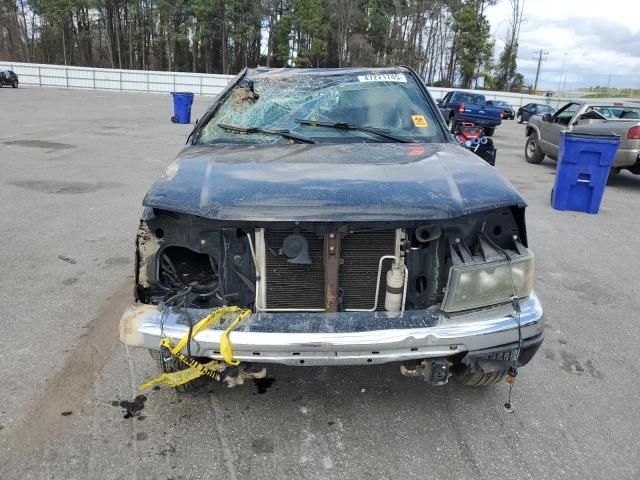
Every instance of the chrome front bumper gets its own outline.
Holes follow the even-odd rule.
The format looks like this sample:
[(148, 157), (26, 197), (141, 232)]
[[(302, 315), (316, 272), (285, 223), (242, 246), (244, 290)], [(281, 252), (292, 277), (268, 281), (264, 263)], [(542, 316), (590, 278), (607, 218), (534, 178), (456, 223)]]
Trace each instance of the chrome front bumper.
[[(235, 358), (246, 362), (312, 366), (376, 364), (445, 356), (506, 345), (518, 341), (518, 323), (512, 306), (507, 304), (455, 315), (447, 315), (436, 309), (406, 311), (403, 315), (382, 312), (298, 313), (256, 313), (240, 323), (230, 335)], [(166, 336), (176, 342), (189, 331), (189, 317), (193, 325), (210, 311), (193, 309), (181, 310), (168, 309), (164, 312), (157, 306), (139, 304), (129, 308), (123, 315), (120, 322), (120, 339), (124, 344), (158, 351), (161, 337)], [(520, 322), (522, 338), (526, 340), (541, 335), (544, 328), (544, 315), (538, 298), (533, 294), (521, 302)], [(193, 338), (191, 344), (191, 355), (220, 359), (219, 346), (220, 337), (230, 318), (221, 324), (203, 331)]]

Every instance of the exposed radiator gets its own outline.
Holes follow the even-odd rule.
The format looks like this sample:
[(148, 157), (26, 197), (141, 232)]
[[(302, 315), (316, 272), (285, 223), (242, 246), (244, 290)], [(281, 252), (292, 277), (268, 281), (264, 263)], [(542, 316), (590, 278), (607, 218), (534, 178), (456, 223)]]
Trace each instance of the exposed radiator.
[[(261, 302), (263, 309), (292, 309), (309, 310), (324, 309), (325, 301), (325, 269), (323, 255), (323, 240), (313, 233), (289, 230), (265, 230), (264, 235), (264, 250), (266, 283), (264, 290), (266, 302)], [(395, 230), (377, 230), (373, 231), (357, 231), (346, 235), (341, 239), (340, 256), (343, 261), (339, 269), (339, 286), (342, 297), (342, 309), (370, 309), (374, 307), (377, 274), (380, 257), (394, 254), (395, 250), (396, 234)], [(301, 265), (288, 262), (286, 256), (279, 254), (285, 238), (292, 233), (302, 234), (309, 244), (310, 265)], [(390, 259), (384, 261), (380, 283), (377, 310), (384, 310), (386, 274), (392, 263)]]
[[(344, 262), (341, 266), (339, 274), (339, 284), (343, 294), (343, 309), (371, 309), (374, 305), (377, 273), (380, 257), (394, 254), (396, 234), (394, 230), (384, 230), (382, 231), (357, 232), (345, 236), (342, 240), (341, 251), (341, 256)], [(383, 263), (378, 300), (377, 310), (384, 310), (384, 303), (386, 279), (386, 273), (390, 268), (393, 261), (387, 258)]]
[(265, 230), (266, 284), (266, 308), (271, 309), (324, 309), (325, 294), (324, 293), (324, 285), (323, 240), (316, 235), (306, 232), (300, 232), (308, 242), (310, 258), (313, 264), (307, 265), (290, 264), (286, 256), (278, 254), (285, 238), (294, 231), (290, 231)]

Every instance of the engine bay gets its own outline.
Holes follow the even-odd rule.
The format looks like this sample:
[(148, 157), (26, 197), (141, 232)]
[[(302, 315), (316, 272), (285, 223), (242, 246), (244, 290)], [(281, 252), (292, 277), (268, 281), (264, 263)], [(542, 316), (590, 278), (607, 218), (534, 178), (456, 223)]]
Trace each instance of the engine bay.
[(399, 225), (388, 223), (277, 223), (257, 226), (215, 221), (195, 216), (156, 209), (146, 208), (141, 220), (136, 242), (136, 299), (142, 303), (171, 305), (206, 309), (232, 304), (258, 312), (361, 312), (418, 310), (441, 305), (447, 293), (447, 286), (452, 269), (455, 265), (484, 263), (526, 254), (526, 233), (524, 225), (524, 208), (509, 207), (451, 219)]

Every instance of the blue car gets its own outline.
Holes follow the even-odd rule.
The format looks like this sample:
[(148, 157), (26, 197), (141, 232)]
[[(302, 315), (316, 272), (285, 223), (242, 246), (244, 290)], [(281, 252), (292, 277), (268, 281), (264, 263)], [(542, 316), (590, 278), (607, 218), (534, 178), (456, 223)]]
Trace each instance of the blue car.
[(521, 124), (528, 121), (534, 115), (542, 115), (546, 113), (554, 114), (556, 110), (552, 107), (548, 105), (535, 103), (529, 103), (519, 108), (517, 112), (516, 117), (517, 122)]

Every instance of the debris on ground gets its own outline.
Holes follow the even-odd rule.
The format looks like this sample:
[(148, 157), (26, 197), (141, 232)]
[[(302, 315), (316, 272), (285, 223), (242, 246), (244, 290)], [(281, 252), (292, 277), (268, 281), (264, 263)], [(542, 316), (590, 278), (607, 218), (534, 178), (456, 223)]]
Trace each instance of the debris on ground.
[(57, 258), (71, 264), (76, 264), (77, 262), (76, 260), (70, 257), (62, 255), (58, 255), (58, 257)]

